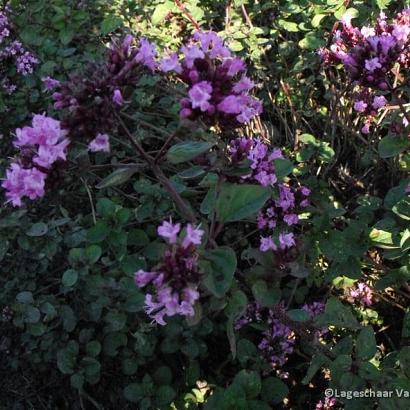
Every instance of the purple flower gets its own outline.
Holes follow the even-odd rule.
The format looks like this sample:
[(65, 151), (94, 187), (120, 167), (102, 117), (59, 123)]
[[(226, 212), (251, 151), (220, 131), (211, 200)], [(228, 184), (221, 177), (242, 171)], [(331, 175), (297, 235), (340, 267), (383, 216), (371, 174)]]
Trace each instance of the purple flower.
[(296, 245), (294, 238), (294, 234), (292, 233), (281, 233), (279, 236), (280, 247), (283, 249), (290, 248)]
[(110, 152), (110, 147), (109, 136), (106, 134), (98, 134), (88, 145), (88, 149), (92, 152)]
[(186, 235), (181, 245), (185, 248), (189, 247), (192, 244), (196, 245), (200, 245), (201, 243), (201, 239), (204, 233), (204, 231), (198, 228), (194, 228), (191, 224), (188, 224), (186, 230)]
[(119, 89), (115, 89), (113, 93), (113, 95), (112, 99), (113, 103), (119, 106), (122, 106), (124, 104), (124, 100), (122, 96), (121, 91)]
[(48, 76), (49, 77), (42, 78), (41, 80), (46, 90), (50, 91), (60, 85), (60, 81), (54, 79)]
[(246, 92), (250, 91), (255, 85), (255, 83), (247, 77), (245, 76), (244, 76), (234, 85), (233, 90), (234, 92), (239, 94), (245, 91)]
[(375, 96), (373, 101), (372, 106), (375, 109), (379, 109), (384, 107), (387, 103), (387, 101), (385, 97), (383, 96)]
[(297, 224), (299, 221), (298, 215), (294, 214), (286, 214), (283, 219), (285, 220), (283, 221), (287, 223), (286, 224), (290, 226), (293, 225)]
[(160, 63), (160, 67), (161, 71), (166, 72), (173, 71), (179, 74), (183, 73), (182, 72), (182, 66), (179, 61), (178, 56), (176, 53), (172, 53), (168, 58), (163, 58)]
[(196, 59), (203, 59), (205, 56), (204, 52), (201, 50), (199, 46), (193, 45), (191, 46), (184, 46), (180, 49), (184, 55), (185, 59), (184, 60), (185, 65), (189, 68), (192, 68)]
[(150, 69), (152, 71), (154, 71), (156, 67), (155, 56), (156, 58), (156, 53), (155, 46), (146, 39), (141, 37), (139, 45), (139, 50), (135, 57), (135, 61), (144, 65)]
[(365, 60), (365, 66), (368, 71), (372, 72), (379, 68), (383, 67), (382, 66), (380, 62), (378, 57), (374, 57), (374, 58), (367, 60)]
[(259, 249), (263, 252), (266, 252), (270, 250), (277, 250), (277, 247), (274, 242), (272, 238), (273, 237), (262, 237), (261, 235), (260, 240), (260, 245)]
[(354, 110), (361, 113), (365, 111), (366, 111), (367, 105), (368, 104), (361, 100), (360, 101), (356, 101), (354, 104)]
[(206, 81), (201, 81), (192, 87), (188, 94), (192, 103), (192, 108), (198, 108), (203, 112), (209, 109), (210, 105), (208, 101), (211, 99), (212, 87), (210, 83)]
[(158, 272), (148, 272), (141, 270), (138, 271), (134, 273), (134, 279), (136, 286), (140, 288), (145, 286), (152, 281), (158, 276)]
[(177, 235), (179, 232), (181, 227), (180, 223), (174, 224), (173, 225), (171, 219), (169, 222), (165, 221), (158, 227), (157, 231), (159, 235), (166, 239), (167, 239), (170, 244), (175, 244), (177, 240)]

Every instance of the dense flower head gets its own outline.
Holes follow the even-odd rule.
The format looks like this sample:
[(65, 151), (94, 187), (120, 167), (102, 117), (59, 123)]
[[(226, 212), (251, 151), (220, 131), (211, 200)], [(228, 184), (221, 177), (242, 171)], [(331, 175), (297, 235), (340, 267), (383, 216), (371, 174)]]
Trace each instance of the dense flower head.
[(254, 139), (242, 137), (230, 141), (228, 148), (228, 155), (233, 165), (236, 165), (243, 161), (250, 161), (250, 173), (241, 177), (241, 182), (253, 182), (265, 186), (274, 186), (277, 182), (277, 178), (275, 174), (275, 169), (274, 160), (283, 158), (281, 150), (276, 148), (272, 150), (269, 149), (269, 145), (258, 138)]
[(373, 292), (371, 288), (367, 284), (363, 282), (358, 282), (356, 285), (347, 289), (347, 296), (348, 300), (352, 303), (356, 302), (364, 306), (371, 306), (373, 303)]
[(316, 410), (331, 410), (336, 404), (336, 399), (333, 397), (327, 397), (317, 403), (315, 409)]
[(47, 174), (53, 165), (58, 161), (66, 161), (66, 149), (70, 142), (66, 137), (68, 132), (62, 128), (60, 122), (52, 118), (42, 115), (36, 114), (33, 118), (31, 127), (27, 126), (16, 130), (15, 146), (20, 149), (20, 155), (18, 162), (12, 163), (9, 169), (6, 173), (6, 178), (1, 185), (7, 191), (6, 196), (13, 206), (22, 206), (21, 198), (27, 197), (33, 200), (44, 196), (45, 190), (45, 182)]
[(262, 209), (258, 214), (257, 219), (258, 227), (261, 231), (260, 248), (261, 252), (284, 250), (294, 247), (296, 243), (295, 235), (288, 230), (299, 224), (299, 215), (309, 204), (308, 198), (310, 194), (310, 189), (304, 186), (295, 188), (286, 184), (282, 183), (277, 185), (279, 190), (277, 198), (268, 200)]
[(151, 72), (156, 69), (155, 58), (156, 54), (154, 45), (144, 38), (137, 40), (132, 35), (127, 35), (122, 40), (114, 39), (108, 49), (105, 62), (101, 63), (94, 63), (87, 66), (84, 71), (72, 74), (68, 80), (60, 83), (48, 80), (45, 84), (47, 90), (54, 91), (52, 95), (55, 109), (59, 110), (66, 109), (66, 114), (63, 121), (66, 128), (70, 130), (70, 136), (85, 139), (112, 131), (115, 126), (115, 109), (122, 106), (126, 103), (127, 89), (135, 85), (144, 73)]
[(194, 304), (199, 298), (198, 286), (200, 278), (200, 274), (198, 266), (198, 254), (195, 248), (201, 244), (202, 238), (204, 231), (190, 224), (187, 225), (185, 235), (179, 235), (182, 226), (178, 223), (175, 224), (171, 221), (165, 221), (158, 227), (157, 231), (160, 236), (166, 240), (169, 245), (163, 256), (161, 261), (157, 266), (154, 271), (146, 271), (140, 270), (135, 273), (135, 285), (141, 288), (150, 285), (154, 292), (146, 294), (145, 301), (145, 309), (148, 315), (156, 322), (165, 326), (164, 316), (173, 316), (177, 314), (185, 316), (194, 316)]
[(6, 173), (6, 177), (1, 185), (6, 191), (6, 197), (8, 201), (12, 203), (12, 205), (18, 207), (22, 205), (22, 200), (25, 196), (32, 200), (43, 197), (45, 193), (45, 184), (46, 174), (34, 167), (32, 168), (22, 168), (18, 163), (12, 163)]
[(279, 371), (282, 366), (286, 363), (290, 354), (293, 353), (295, 342), (295, 334), (291, 329), (275, 317), (272, 310), (262, 307), (256, 303), (252, 303), (247, 306), (245, 313), (234, 323), (235, 330), (239, 330), (248, 324), (257, 323), (263, 323), (267, 324), (267, 329), (262, 332), (262, 337), (258, 344), (258, 348), (263, 356), (269, 363), (271, 370)]
[(179, 55), (175, 53), (165, 57), (160, 61), (159, 68), (164, 72), (175, 72), (189, 87), (187, 97), (181, 100), (181, 106), (180, 117), (194, 119), (199, 117), (209, 124), (217, 123), (222, 126), (236, 127), (249, 122), (254, 117), (262, 112), (261, 102), (248, 94), (256, 85), (246, 75), (246, 65), (243, 60), (232, 56), (231, 52), (222, 39), (214, 32), (196, 32), (188, 43), (181, 47)]
[(355, 84), (366, 86), (381, 90), (388, 89), (394, 76), (391, 70), (396, 63), (400, 63), (402, 67), (409, 68), (409, 55), (408, 46), (410, 31), (410, 13), (408, 8), (399, 13), (389, 24), (383, 14), (379, 17), (374, 27), (364, 27), (360, 29), (351, 25), (351, 20), (342, 20), (342, 29), (336, 31), (332, 44), (329, 49), (321, 49), (319, 53), (327, 63), (342, 63), (348, 75)]
[(11, 78), (8, 72), (8, 68), (10, 64), (14, 65), (17, 73), (23, 76), (26, 76), (33, 73), (35, 66), (40, 62), (33, 54), (26, 50), (22, 43), (16, 39), (16, 34), (14, 31), (8, 16), (10, 15), (11, 9), (9, 5), (5, 5), (0, 12), (0, 79), (1, 77), (0, 87), (8, 94), (12, 94), (17, 88), (14, 79)]
[[(382, 109), (390, 104), (397, 105), (392, 91), (398, 80), (408, 77), (405, 75), (401, 75), (400, 71), (410, 68), (410, 9), (406, 8), (389, 21), (384, 13), (381, 13), (373, 27), (365, 26), (361, 28), (353, 26), (350, 18), (342, 18), (342, 28), (336, 31), (333, 40), (333, 44), (328, 48), (319, 49), (319, 54), (327, 65), (342, 64), (350, 80), (359, 92), (354, 98), (353, 109), (364, 121), (360, 131), (364, 134), (369, 134), (372, 124), (376, 122), (376, 117)], [(397, 134), (402, 127), (394, 123), (391, 130)]]

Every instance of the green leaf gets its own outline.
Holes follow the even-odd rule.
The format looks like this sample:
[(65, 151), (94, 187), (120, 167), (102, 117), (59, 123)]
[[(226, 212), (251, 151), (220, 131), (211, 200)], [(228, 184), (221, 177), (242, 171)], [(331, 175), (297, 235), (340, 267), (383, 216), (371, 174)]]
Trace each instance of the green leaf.
[(165, 3), (157, 5), (151, 17), (151, 21), (153, 25), (157, 25), (162, 22), (167, 15), (174, 9), (174, 5), (173, 2), (169, 1), (165, 1)]
[(298, 44), (300, 48), (305, 49), (311, 50), (315, 50), (321, 47), (325, 44), (325, 40), (321, 37), (320, 37), (313, 33), (309, 33), (301, 40), (300, 40)]
[(122, 372), (126, 375), (131, 376), (129, 375), (133, 375), (137, 372), (138, 368), (138, 363), (136, 359), (132, 358), (127, 358), (122, 361)]
[(156, 389), (156, 390), (154, 398), (156, 405), (161, 407), (164, 406), (169, 406), (173, 400), (176, 396), (176, 393), (174, 389), (170, 386), (166, 385), (163, 385)]
[(278, 22), (279, 26), (289, 32), (299, 32), (298, 24), (290, 21), (282, 20), (284, 19), (279, 19)]
[(33, 296), (32, 292), (26, 291), (22, 291), (16, 295), (16, 300), (21, 303), (26, 304), (30, 304), (34, 302)]
[(171, 163), (176, 164), (182, 163), (190, 160), (196, 157), (209, 151), (214, 144), (209, 142), (192, 141), (190, 142), (185, 142), (179, 143), (173, 146), (168, 150), (167, 154), (167, 158)]
[(293, 310), (288, 310), (288, 312), (287, 313), (290, 318), (295, 321), (304, 322), (309, 320), (309, 316), (307, 312), (302, 309), (291, 309)]
[(387, 158), (395, 156), (399, 154), (405, 150), (409, 148), (409, 142), (406, 137), (386, 136), (380, 142), (378, 147), (378, 151), (381, 158)]
[(285, 383), (278, 378), (274, 377), (268, 377), (262, 381), (261, 394), (261, 398), (268, 403), (273, 405), (282, 402), (284, 398), (289, 394), (289, 390)]
[(27, 305), (25, 309), (24, 316), (24, 321), (27, 323), (34, 324), (38, 322), (40, 320), (41, 314), (38, 308), (35, 307), (31, 305)]
[(97, 243), (101, 242), (105, 239), (106, 239), (111, 230), (103, 221), (98, 221), (95, 226), (94, 226), (87, 231), (87, 238), (89, 242), (93, 243)]
[(125, 346), (127, 343), (127, 338), (126, 334), (118, 332), (113, 332), (107, 334), (104, 340), (103, 347), (104, 345), (104, 351), (108, 356), (113, 357), (117, 355), (118, 354), (118, 350), (121, 346)]
[(282, 178), (290, 174), (292, 171), (294, 167), (293, 163), (290, 160), (286, 159), (276, 159), (272, 162), (274, 162), (275, 168), (275, 173), (277, 177), (278, 178)]
[(315, 321), (316, 326), (321, 327), (325, 327), (331, 325), (343, 328), (354, 329), (361, 328), (357, 320), (353, 314), (350, 308), (344, 305), (340, 300), (335, 297), (330, 297), (326, 304), (324, 313), (318, 316)]
[(101, 257), (102, 251), (101, 247), (97, 245), (92, 245), (85, 249), (85, 254), (89, 263), (92, 264), (96, 263), (99, 259)]
[(403, 338), (410, 338), (410, 309), (407, 309), (403, 320), (402, 335)]
[(72, 269), (69, 269), (65, 271), (63, 275), (62, 280), (63, 285), (67, 287), (71, 287), (75, 285), (78, 279), (78, 272)]
[(275, 287), (270, 289), (264, 280), (258, 280), (253, 284), (252, 288), (252, 292), (254, 296), (256, 301), (263, 307), (271, 307), (278, 303), (281, 294), (280, 289)]
[(237, 385), (246, 392), (247, 398), (256, 398), (259, 394), (262, 388), (261, 379), (259, 375), (256, 371), (250, 371), (245, 369), (237, 373), (233, 381), (233, 383)]
[(138, 167), (123, 167), (125, 168), (120, 168), (116, 170), (106, 177), (96, 185), (96, 189), (102, 189), (120, 185), (126, 182), (138, 171)]
[(219, 248), (208, 251), (204, 254), (204, 258), (209, 262), (209, 271), (204, 280), (204, 284), (213, 295), (217, 297), (223, 297), (230, 288), (237, 264), (236, 255), (232, 249), (228, 247), (219, 247)]
[(40, 222), (32, 225), (28, 231), (26, 231), (26, 235), (33, 237), (35, 237), (44, 236), (48, 231), (48, 227), (45, 223), (41, 222)]
[(89, 356), (95, 357), (99, 355), (101, 351), (101, 345), (99, 341), (95, 340), (88, 342), (86, 346), (86, 351)]
[(100, 31), (102, 35), (105, 35), (116, 30), (118, 28), (123, 26), (123, 21), (120, 17), (113, 15), (108, 15), (102, 22)]
[(224, 311), (226, 315), (228, 318), (232, 318), (235, 320), (239, 318), (245, 312), (247, 305), (247, 298), (245, 293), (240, 290), (236, 290), (233, 294), (229, 299), (228, 304)]
[(137, 383), (134, 383), (127, 385), (124, 389), (123, 393), (125, 398), (130, 401), (134, 403), (137, 403), (144, 397), (145, 393), (142, 385)]
[(216, 209), (219, 220), (223, 222), (230, 222), (242, 220), (255, 214), (260, 210), (271, 195), (269, 189), (256, 185), (223, 183), (220, 193), (217, 199)]
[(374, 332), (372, 326), (367, 326), (361, 330), (358, 336), (356, 343), (356, 352), (358, 357), (363, 360), (369, 360), (374, 357), (377, 351), (377, 346)]
[(66, 27), (59, 33), (59, 38), (62, 44), (64, 45), (68, 45), (72, 40), (75, 35), (76, 31), (75, 33), (74, 29)]
[(70, 383), (73, 388), (80, 390), (83, 388), (84, 382), (84, 375), (81, 373), (76, 373), (70, 376)]
[(62, 349), (57, 352), (57, 366), (63, 374), (73, 374), (79, 349), (78, 343), (71, 340), (67, 345), (67, 347)]

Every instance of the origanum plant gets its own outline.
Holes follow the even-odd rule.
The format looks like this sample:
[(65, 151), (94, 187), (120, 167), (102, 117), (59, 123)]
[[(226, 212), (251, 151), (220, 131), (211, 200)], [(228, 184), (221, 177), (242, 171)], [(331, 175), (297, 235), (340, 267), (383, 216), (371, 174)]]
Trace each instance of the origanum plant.
[[(408, 267), (410, 246), (408, 180), (395, 168), (404, 161), (404, 154), (362, 167), (361, 150), (372, 145), (359, 133), (342, 133), (340, 112), (329, 105), (329, 96), (345, 85), (325, 81), (318, 64), (296, 68), (298, 59), (313, 62), (324, 33), (315, 28), (346, 6), (322, 3), (317, 8), (293, 2), (242, 4), (235, 2), (224, 5), (224, 20), (216, 15), (222, 5), (210, 2), (148, 2), (145, 11), (132, 2), (97, 2), (101, 20), (93, 29), (101, 44), (97, 55), (87, 55), (87, 63), (60, 66), (39, 62), (39, 73), (32, 72), (44, 99), (28, 119), (25, 115), (10, 136), (12, 157), (2, 159), (4, 205), (0, 211), (0, 259), (2, 266), (0, 301), (0, 374), (8, 396), (15, 394), (14, 376), (24, 387), (29, 379), (27, 405), (45, 406), (44, 396), (57, 408), (215, 409), (220, 410), (290, 408), (300, 409), (383, 408), (408, 409), (409, 365)], [(407, 8), (390, 23), (384, 16), (358, 30), (345, 15), (340, 31), (332, 32), (333, 44), (321, 50), (329, 74), (349, 79), (352, 93), (337, 100), (340, 108), (359, 113), (374, 139), (388, 138), (373, 124), (397, 103), (396, 111), (405, 118), (408, 18)], [(61, 50), (62, 56), (81, 55), (87, 33), (74, 31), (68, 22), (84, 21), (93, 2), (38, 1), (37, 8), (26, 10), (41, 28), (51, 20), (57, 25), (59, 41), (71, 46)], [(389, 403), (381, 396), (350, 398), (337, 392), (366, 391), (395, 391)], [(53, 31), (38, 40), (38, 55), (48, 55), (55, 45)], [(305, 91), (308, 82), (328, 89), (320, 95), (316, 90), (299, 99), (302, 92), (291, 88), (298, 80)], [(334, 126), (336, 139), (328, 138), (328, 124)], [(362, 181), (374, 172), (376, 176), (367, 187)], [(254, 43), (255, 53), (267, 53), (256, 58), (248, 48)], [(170, 27), (179, 29), (168, 42)], [(265, 65), (259, 73), (250, 62)], [(313, 17), (310, 24), (297, 19)]]

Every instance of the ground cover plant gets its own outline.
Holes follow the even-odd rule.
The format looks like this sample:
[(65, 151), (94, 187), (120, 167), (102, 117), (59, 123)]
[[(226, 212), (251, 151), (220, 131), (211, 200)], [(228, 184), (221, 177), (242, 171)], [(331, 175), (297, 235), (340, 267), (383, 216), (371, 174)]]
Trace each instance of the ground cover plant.
[(405, 2), (327, 0), (270, 2), (194, 0), (94, 1), (33, 0), (0, 2), (0, 174), (1, 178), (0, 241), (0, 409), (23, 409), (404, 409), (410, 408), (410, 277), (409, 80), (410, 10)]

